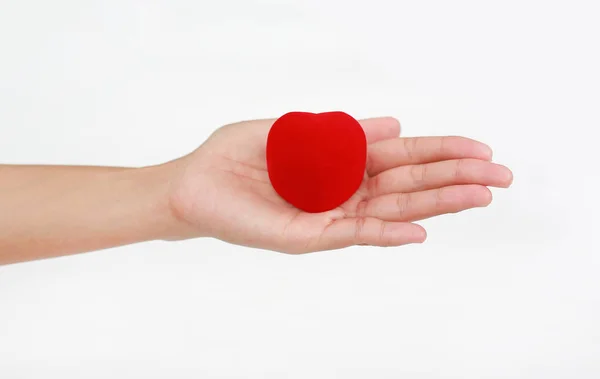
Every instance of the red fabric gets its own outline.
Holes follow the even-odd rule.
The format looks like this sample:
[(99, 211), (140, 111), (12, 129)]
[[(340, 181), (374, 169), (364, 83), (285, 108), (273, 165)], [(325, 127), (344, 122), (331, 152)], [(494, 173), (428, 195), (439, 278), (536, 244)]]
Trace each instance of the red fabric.
[(313, 213), (331, 210), (346, 202), (358, 189), (364, 177), (367, 149), (366, 139), (363, 129), (355, 119), (343, 112), (331, 112), (318, 114), (301, 112), (292, 112), (284, 115), (275, 121), (269, 132), (266, 150), (267, 167), (271, 183), (278, 194), (289, 203), (302, 210)]

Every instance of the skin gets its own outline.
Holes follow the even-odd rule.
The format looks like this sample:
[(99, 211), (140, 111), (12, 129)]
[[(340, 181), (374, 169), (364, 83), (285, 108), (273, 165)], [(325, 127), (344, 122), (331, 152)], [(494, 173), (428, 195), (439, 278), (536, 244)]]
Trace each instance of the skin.
[(265, 152), (266, 137), (274, 120), (255, 120), (228, 125), (219, 129), (203, 144), (191, 154), (160, 165), (138, 168), (68, 166), (0, 166), (0, 265), (67, 255), (152, 240), (178, 240), (202, 237), (213, 237), (234, 244), (293, 254), (330, 250), (356, 245), (397, 246), (426, 241), (426, 231), (414, 221), (489, 205), (493, 198), (488, 187), (510, 187), (513, 175), (508, 168), (491, 162), (492, 152), (488, 145), (463, 137), (435, 137), (399, 138), (400, 125), (393, 117), (361, 120), (368, 144), (367, 168), (360, 188), (345, 204), (331, 211), (315, 214), (302, 212), (281, 199), (270, 184), (266, 167)]

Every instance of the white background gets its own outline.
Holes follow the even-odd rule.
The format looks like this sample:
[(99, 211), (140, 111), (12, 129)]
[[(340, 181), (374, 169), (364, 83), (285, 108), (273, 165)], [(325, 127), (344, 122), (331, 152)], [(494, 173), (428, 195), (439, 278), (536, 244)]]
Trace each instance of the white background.
[(490, 207), (424, 221), (430, 235), (425, 245), (383, 249), (361, 247), (296, 257), (228, 245), (211, 239), (171, 243), (147, 243), (64, 258), (0, 267), (0, 378), (466, 378), (600, 378), (600, 250), (598, 241), (600, 92), (599, 13), (594, 1), (328, 1), (324, 0), (82, 1), (0, 1), (0, 162), (139, 166), (164, 162), (193, 150), (217, 127), (238, 120), (278, 116), (290, 110), (320, 111), (343, 110), (358, 118), (391, 114), (401, 119), (404, 135), (463, 135), (482, 140), (495, 148), (495, 160), (512, 168), (516, 179), (510, 190), (494, 190), (495, 201)]

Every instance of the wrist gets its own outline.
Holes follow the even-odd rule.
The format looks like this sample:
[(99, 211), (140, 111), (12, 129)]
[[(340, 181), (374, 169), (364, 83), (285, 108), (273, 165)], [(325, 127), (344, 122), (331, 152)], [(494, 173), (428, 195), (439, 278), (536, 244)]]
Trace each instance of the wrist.
[(143, 167), (135, 170), (135, 180), (141, 191), (148, 194), (149, 198), (150, 216), (153, 220), (149, 226), (149, 233), (148, 240), (164, 240), (171, 241), (187, 239), (197, 237), (198, 233), (193, 226), (180, 217), (176, 209), (173, 205), (173, 196), (175, 183), (177, 183), (180, 171), (180, 162), (176, 160), (159, 165)]

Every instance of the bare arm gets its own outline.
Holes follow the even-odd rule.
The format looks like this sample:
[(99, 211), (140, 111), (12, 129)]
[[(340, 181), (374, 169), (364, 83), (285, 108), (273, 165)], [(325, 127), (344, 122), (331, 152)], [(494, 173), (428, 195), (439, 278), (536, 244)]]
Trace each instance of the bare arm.
[(169, 173), (166, 166), (157, 166), (145, 168), (94, 167), (78, 166), (38, 166), (0, 165), (0, 264), (4, 264), (76, 253), (150, 240), (170, 238), (174, 222), (169, 211), (168, 199)]

